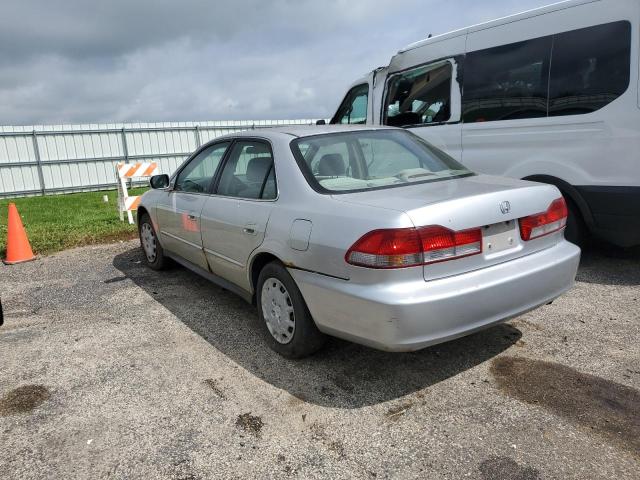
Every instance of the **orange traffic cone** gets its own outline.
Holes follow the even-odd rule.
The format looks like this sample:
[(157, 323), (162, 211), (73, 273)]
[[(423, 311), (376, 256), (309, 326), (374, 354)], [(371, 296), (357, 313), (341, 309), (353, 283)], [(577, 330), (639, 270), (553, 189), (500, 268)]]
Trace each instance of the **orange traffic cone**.
[(10, 203), (8, 207), (8, 211), (6, 259), (2, 261), (9, 265), (30, 261), (35, 259), (28, 239), (16, 207), (14, 203)]

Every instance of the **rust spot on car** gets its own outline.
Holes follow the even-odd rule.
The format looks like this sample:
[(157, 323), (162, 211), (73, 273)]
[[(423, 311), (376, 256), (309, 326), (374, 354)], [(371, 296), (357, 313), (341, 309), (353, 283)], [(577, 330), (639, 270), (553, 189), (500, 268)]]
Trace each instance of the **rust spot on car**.
[(569, 367), (555, 363), (515, 357), (500, 357), (492, 360), (491, 371), (500, 389), (509, 395), (527, 403), (539, 405), (579, 426), (597, 433), (618, 446), (635, 454), (640, 454), (640, 392), (632, 388), (592, 375), (579, 372)]
[(47, 388), (41, 385), (26, 385), (10, 391), (0, 398), (0, 416), (6, 416), (30, 412), (50, 398), (51, 394)]
[(263, 420), (258, 416), (254, 416), (249, 413), (245, 413), (238, 416), (236, 420), (236, 426), (256, 436), (259, 435), (263, 426)]
[(480, 479), (487, 480), (503, 479), (506, 480), (537, 480), (541, 478), (537, 469), (527, 466), (522, 466), (512, 459), (508, 457), (500, 456), (491, 456), (480, 464), (479, 468), (481, 475)]

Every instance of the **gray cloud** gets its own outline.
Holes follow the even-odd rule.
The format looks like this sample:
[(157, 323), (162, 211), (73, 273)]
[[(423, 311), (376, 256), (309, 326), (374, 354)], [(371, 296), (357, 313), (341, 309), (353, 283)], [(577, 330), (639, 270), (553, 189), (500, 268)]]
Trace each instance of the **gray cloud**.
[(82, 122), (289, 118), (330, 116), (350, 82), (372, 68), (386, 63), (400, 47), (427, 36), (544, 4), (546, 0), (489, 0), (485, 1), (399, 0), (373, 3), (362, 0), (313, 1), (309, 0), (236, 0), (231, 2), (150, 0), (94, 2), (84, 0), (48, 1), (23, 1), (4, 8), (0, 26), (0, 124), (77, 123)]

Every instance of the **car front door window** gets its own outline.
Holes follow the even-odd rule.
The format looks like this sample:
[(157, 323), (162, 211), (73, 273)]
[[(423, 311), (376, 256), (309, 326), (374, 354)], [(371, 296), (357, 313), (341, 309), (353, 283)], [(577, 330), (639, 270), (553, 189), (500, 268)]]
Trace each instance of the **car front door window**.
[(174, 190), (189, 193), (204, 193), (208, 192), (212, 180), (230, 142), (224, 142), (207, 147), (194, 157), (179, 173), (174, 184)]

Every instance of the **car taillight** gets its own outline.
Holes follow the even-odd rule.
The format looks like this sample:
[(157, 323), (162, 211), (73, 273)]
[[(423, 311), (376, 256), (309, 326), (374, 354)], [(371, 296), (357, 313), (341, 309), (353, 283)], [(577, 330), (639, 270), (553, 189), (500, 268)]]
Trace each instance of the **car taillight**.
[(448, 260), (481, 253), (482, 249), (482, 235), (480, 229), (475, 229), (456, 232), (441, 226), (426, 226), (428, 227), (377, 230), (367, 233), (362, 237), (350, 248), (345, 256), (345, 260), (353, 265), (384, 269), (409, 267)]
[(482, 238), (481, 229), (474, 229), (462, 231), (453, 231), (440, 226), (430, 226), (419, 229), (423, 247), (424, 257), (424, 263), (430, 263), (452, 259), (480, 253), (482, 252)]
[(563, 229), (566, 225), (568, 213), (566, 204), (564, 198), (560, 197), (552, 202), (547, 211), (537, 214), (525, 217), (519, 219), (521, 238), (526, 241), (544, 236)]

